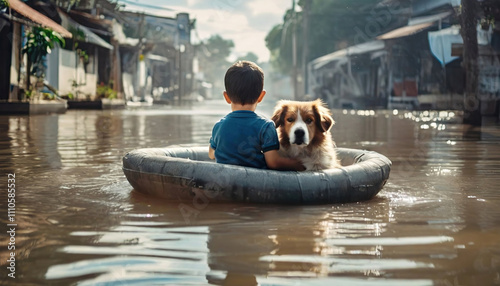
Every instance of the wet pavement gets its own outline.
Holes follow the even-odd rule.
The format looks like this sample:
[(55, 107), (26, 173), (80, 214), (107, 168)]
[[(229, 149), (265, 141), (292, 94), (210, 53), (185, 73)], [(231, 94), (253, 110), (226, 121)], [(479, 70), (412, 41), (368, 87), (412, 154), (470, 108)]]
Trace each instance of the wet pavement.
[[(136, 148), (207, 145), (213, 124), (229, 111), (229, 106), (220, 101), (197, 103), (194, 107), (171, 107), (137, 108), (118, 111), (69, 111), (63, 115), (17, 116), (0, 116), (0, 165), (2, 180), (0, 210), (0, 222), (5, 230), (0, 238), (1, 284), (36, 285), (183, 285), (333, 285), (500, 285), (500, 125), (488, 121), (484, 127), (473, 127), (460, 124), (460, 114), (453, 112), (362, 111), (334, 110), (333, 136), (338, 146), (378, 151), (393, 161), (389, 182), (373, 200), (358, 203), (314, 206), (274, 206), (234, 203), (172, 202), (142, 195), (132, 190), (121, 171), (121, 158), (126, 152)], [(10, 256), (8, 231), (7, 188), (8, 173), (15, 173), (16, 193), (15, 279), (8, 277), (7, 260)], [(197, 216), (184, 217), (181, 209), (187, 207), (195, 211)], [(271, 115), (272, 105), (257, 107), (266, 116)]]

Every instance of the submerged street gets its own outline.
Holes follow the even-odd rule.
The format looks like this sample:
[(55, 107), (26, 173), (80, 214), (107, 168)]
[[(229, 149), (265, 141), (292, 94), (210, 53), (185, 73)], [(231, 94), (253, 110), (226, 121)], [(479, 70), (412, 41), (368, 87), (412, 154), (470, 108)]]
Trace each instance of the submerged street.
[[(334, 125), (332, 132), (338, 146), (377, 151), (393, 161), (389, 182), (373, 200), (348, 204), (309, 206), (286, 206), (227, 203), (174, 202), (146, 196), (132, 190), (121, 169), (121, 159), (128, 151), (139, 148), (174, 146), (207, 146), (213, 124), (229, 111), (229, 106), (221, 101), (206, 101), (190, 106), (177, 107), (159, 106), (112, 111), (68, 111), (65, 115), (0, 116), (0, 164), (5, 190), (8, 173), (16, 173), (16, 282), (25, 285), (94, 285), (98, 283), (149, 285), (207, 284), (224, 285), (294, 285), (301, 282), (311, 285), (359, 285), (500, 285), (500, 194), (498, 190), (500, 171), (500, 126), (494, 122), (475, 127), (461, 124), (461, 115), (454, 112), (434, 112), (333, 110)], [(268, 97), (256, 111), (269, 117), (275, 102)], [(7, 225), (7, 203), (4, 195), (0, 207), (2, 224)], [(10, 253), (4, 246), (0, 251), (2, 268)], [(2, 245), (8, 245), (8, 236), (1, 236)], [(188, 218), (181, 210), (188, 208), (191, 212)]]

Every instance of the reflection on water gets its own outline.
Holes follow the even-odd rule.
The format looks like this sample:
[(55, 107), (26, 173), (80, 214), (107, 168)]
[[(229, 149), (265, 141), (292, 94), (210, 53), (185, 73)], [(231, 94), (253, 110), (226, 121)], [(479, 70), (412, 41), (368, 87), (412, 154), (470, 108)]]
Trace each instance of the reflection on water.
[[(371, 201), (351, 204), (294, 207), (202, 202), (171, 202), (134, 193), (121, 171), (121, 158), (127, 151), (142, 147), (161, 147), (173, 145), (207, 145), (213, 124), (229, 110), (218, 102), (210, 102), (191, 109), (158, 108), (117, 111), (70, 111), (65, 115), (25, 116), (0, 116), (0, 167), (4, 173), (16, 172), (16, 219), (18, 224), (16, 242), (17, 274), (16, 283), (62, 285), (74, 284), (197, 285), (332, 285), (489, 285), (500, 284), (500, 194), (497, 189), (500, 172), (500, 127), (494, 124), (476, 128), (458, 124), (461, 115), (450, 112), (335, 111), (334, 138), (338, 146), (374, 150), (387, 156), (394, 162), (391, 177), (383, 191)], [(4, 269), (8, 255), (6, 247), (0, 247), (0, 263)], [(270, 114), (272, 105), (261, 109), (266, 116)], [(189, 221), (181, 210), (191, 210)], [(1, 236), (0, 244), (6, 246), (7, 236)], [(1, 203), (1, 212), (6, 214), (5, 203)], [(0, 221), (6, 225), (6, 216), (2, 215)], [(4, 274), (0, 281), (10, 282)]]

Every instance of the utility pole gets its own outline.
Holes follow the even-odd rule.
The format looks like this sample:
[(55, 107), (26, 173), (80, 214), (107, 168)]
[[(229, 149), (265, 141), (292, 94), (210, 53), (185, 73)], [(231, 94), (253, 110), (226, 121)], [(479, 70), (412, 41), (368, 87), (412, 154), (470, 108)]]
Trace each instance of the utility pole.
[(479, 75), (478, 60), (477, 22), (476, 19), (477, 0), (461, 0), (462, 9), (461, 18), (461, 32), (464, 44), (463, 59), (463, 63), (466, 74), (466, 82), (464, 104), (464, 123), (479, 126), (482, 124), (481, 108), (481, 102), (478, 93), (478, 79)]
[(146, 72), (140, 69), (143, 64), (144, 58), (143, 53), (145, 38), (145, 14), (143, 13), (137, 14), (140, 18), (138, 35), (139, 39), (137, 54), (138, 59), (136, 67), (137, 73), (136, 80), (137, 86), (137, 90), (134, 92), (137, 92), (136, 96), (139, 96), (141, 99), (141, 101), (145, 99), (145, 83), (143, 87), (143, 82), (147, 82), (142, 80), (145, 75), (139, 73)]
[(185, 89), (185, 74), (184, 70), (187, 68), (183, 65), (183, 60), (185, 60), (183, 54), (185, 52), (186, 48), (184, 44), (180, 44), (179, 47), (179, 93), (178, 104), (182, 106), (182, 98), (184, 97)]
[(309, 53), (309, 17), (309, 13), (311, 1), (309, 0), (305, 0), (302, 15), (303, 13), (303, 31), (302, 62), (302, 78), (303, 90), (303, 94), (307, 94), (308, 86), (308, 69), (307, 69)]
[(292, 53), (292, 62), (293, 66), (292, 75), (293, 88), (294, 92), (294, 100), (298, 100), (298, 82), (297, 75), (298, 77), (297, 58), (296, 36), (296, 21), (295, 4), (295, 0), (292, 0)]

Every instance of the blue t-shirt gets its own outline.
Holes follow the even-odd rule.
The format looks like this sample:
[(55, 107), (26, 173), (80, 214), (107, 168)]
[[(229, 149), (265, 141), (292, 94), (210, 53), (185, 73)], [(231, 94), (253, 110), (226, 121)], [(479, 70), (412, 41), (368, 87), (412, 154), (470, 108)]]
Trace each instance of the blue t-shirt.
[(230, 113), (214, 125), (212, 132), (212, 136), (210, 139), (210, 145), (215, 151), (215, 158), (218, 163), (237, 165), (258, 168), (267, 168), (263, 153), (272, 150), (279, 150), (279, 142), (274, 122), (258, 115), (254, 111), (239, 110)]

